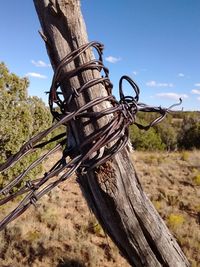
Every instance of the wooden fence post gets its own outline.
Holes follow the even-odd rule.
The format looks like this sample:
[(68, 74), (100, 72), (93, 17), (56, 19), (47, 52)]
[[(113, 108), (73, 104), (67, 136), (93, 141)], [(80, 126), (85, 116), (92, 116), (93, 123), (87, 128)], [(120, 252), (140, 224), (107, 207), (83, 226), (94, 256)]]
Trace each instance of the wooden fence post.
[[(172, 267), (181, 267), (190, 266), (187, 260), (176, 241), (155, 209), (143, 191), (128, 152), (125, 148), (110, 160), (96, 169), (78, 177), (78, 181), (89, 206), (96, 216), (102, 226), (118, 247), (131, 266), (140, 267), (157, 267), (161, 266)], [(45, 42), (48, 54), (54, 70), (65, 56), (82, 45), (88, 42), (86, 30), (83, 18), (81, 13), (79, 0), (34, 0), (35, 7), (42, 27), (42, 36)], [(65, 98), (67, 98), (71, 92), (71, 88), (79, 88), (79, 86), (91, 79), (100, 75), (97, 70), (88, 70), (69, 80), (64, 82), (61, 87)], [(100, 128), (110, 120), (108, 115), (95, 122), (95, 126), (91, 123), (86, 128), (80, 123), (75, 123), (70, 127), (77, 142), (81, 143), (88, 134), (92, 132), (95, 127)], [(84, 105), (88, 101), (100, 96), (108, 94), (102, 83), (94, 86), (87, 91), (80, 95), (69, 109), (71, 111)], [(92, 51), (87, 50), (80, 58), (66, 66), (66, 72), (87, 62), (93, 58)], [(105, 101), (98, 106), (98, 110), (105, 109), (110, 103)]]

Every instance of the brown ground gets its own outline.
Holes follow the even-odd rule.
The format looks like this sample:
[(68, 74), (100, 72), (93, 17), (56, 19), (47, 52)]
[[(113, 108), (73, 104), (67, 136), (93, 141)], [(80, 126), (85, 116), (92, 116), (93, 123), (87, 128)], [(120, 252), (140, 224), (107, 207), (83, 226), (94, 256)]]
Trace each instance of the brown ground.
[[(18, 267), (24, 266), (37, 267), (82, 267), (86, 266), (91, 267), (112, 267), (129, 266), (121, 256), (118, 250), (104, 232), (94, 217), (90, 212), (82, 196), (74, 176), (72, 178), (46, 196), (37, 204), (37, 208), (33, 207), (18, 219), (10, 224), (5, 231), (0, 233), (0, 267), (9, 267), (13, 266)], [(200, 266), (200, 165), (200, 151), (195, 151), (191, 152), (171, 153), (161, 153), (133, 152), (133, 160), (145, 191), (176, 237), (181, 246), (194, 267)], [(49, 165), (58, 158), (58, 154), (47, 161), (44, 168), (48, 169)], [(1, 215), (3, 215), (13, 204), (6, 208), (1, 207)]]

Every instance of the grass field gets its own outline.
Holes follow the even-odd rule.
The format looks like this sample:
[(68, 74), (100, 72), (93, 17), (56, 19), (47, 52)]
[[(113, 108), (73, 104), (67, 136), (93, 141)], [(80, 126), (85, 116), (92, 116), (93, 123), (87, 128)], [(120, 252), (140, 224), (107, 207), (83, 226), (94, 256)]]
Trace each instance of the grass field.
[[(73, 177), (47, 195), (37, 204), (37, 208), (33, 207), (18, 219), (10, 224), (4, 231), (0, 233), (0, 267), (7, 267), (13, 266), (17, 267), (25, 266), (36, 267), (82, 267), (86, 266), (95, 267), (112, 267), (129, 266), (120, 254), (118, 250), (112, 242), (105, 234), (93, 215), (89, 211), (74, 177)], [(155, 152), (151, 153), (147, 152), (133, 152), (132, 158), (141, 182), (145, 191), (168, 226), (177, 239), (193, 267), (200, 266), (200, 151), (184, 151), (169, 153), (165, 152), (159, 153)], [(13, 207), (15, 203), (11, 203), (6, 207), (1, 207), (0, 212), (2, 218), (7, 211)], [(59, 153), (52, 158), (48, 160), (44, 167), (48, 169), (49, 165), (59, 157)]]

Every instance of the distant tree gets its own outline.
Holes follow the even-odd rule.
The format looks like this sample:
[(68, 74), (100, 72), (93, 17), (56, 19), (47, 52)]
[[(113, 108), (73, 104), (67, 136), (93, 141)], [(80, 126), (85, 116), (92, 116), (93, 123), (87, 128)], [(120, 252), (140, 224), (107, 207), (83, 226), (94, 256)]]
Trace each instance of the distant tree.
[(36, 133), (41, 131), (50, 126), (52, 121), (52, 118), (50, 114), (49, 109), (45, 106), (43, 101), (39, 98), (35, 96), (28, 98), (29, 107), (33, 117), (34, 121), (32, 131), (32, 135), (35, 135)]
[[(17, 152), (23, 143), (27, 141), (31, 136), (44, 129), (50, 126), (51, 122), (51, 117), (50, 113), (48, 109), (42, 101), (42, 100), (36, 97), (29, 97), (27, 91), (29, 84), (28, 78), (21, 78), (14, 74), (10, 73), (8, 69), (4, 63), (0, 63), (0, 164), (4, 162), (9, 156)], [(20, 172), (26, 167), (35, 159), (39, 152), (37, 152), (32, 155), (28, 156), (15, 166), (15, 167), (4, 173), (0, 177), (0, 187), (8, 180), (12, 178)], [(28, 175), (31, 176), (35, 175), (41, 170), (41, 166)]]
[(195, 113), (191, 113), (189, 116), (185, 116), (182, 125), (179, 135), (179, 144), (180, 148), (189, 149), (197, 148), (198, 150), (200, 147), (200, 121), (198, 116), (195, 116)]
[(177, 126), (173, 121), (173, 117), (172, 116), (168, 116), (164, 121), (156, 125), (155, 128), (157, 133), (160, 137), (162, 142), (165, 146), (165, 149), (169, 151), (173, 151), (173, 150), (177, 149), (177, 142), (178, 132), (179, 130)]

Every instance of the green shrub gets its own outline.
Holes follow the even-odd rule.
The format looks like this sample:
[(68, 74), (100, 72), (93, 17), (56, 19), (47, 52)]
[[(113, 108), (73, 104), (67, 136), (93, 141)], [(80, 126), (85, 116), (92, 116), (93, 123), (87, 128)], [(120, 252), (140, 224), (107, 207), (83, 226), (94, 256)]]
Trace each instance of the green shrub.
[(95, 218), (93, 218), (89, 220), (88, 225), (88, 232), (94, 234), (98, 236), (104, 236), (105, 234), (101, 226)]
[(152, 200), (152, 202), (157, 211), (161, 210), (162, 205), (161, 201), (157, 200)]
[(187, 151), (183, 151), (181, 154), (181, 160), (186, 161), (190, 160), (189, 159), (189, 152)]
[(170, 214), (168, 218), (168, 223), (172, 228), (176, 228), (181, 226), (185, 221), (184, 217), (182, 215), (178, 214)]
[(40, 232), (35, 230), (30, 230), (32, 231), (28, 231), (26, 234), (26, 240), (29, 241), (34, 242), (38, 240), (41, 236), (41, 233)]
[(130, 128), (130, 138), (134, 149), (141, 150), (151, 150), (149, 151), (158, 150), (164, 150), (165, 146), (162, 142), (161, 138), (160, 138), (159, 134), (157, 134), (154, 128), (151, 128), (148, 130), (147, 131), (138, 129), (135, 125), (132, 125)]
[(193, 181), (195, 185), (200, 186), (200, 173), (196, 174), (193, 178)]

